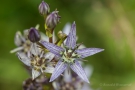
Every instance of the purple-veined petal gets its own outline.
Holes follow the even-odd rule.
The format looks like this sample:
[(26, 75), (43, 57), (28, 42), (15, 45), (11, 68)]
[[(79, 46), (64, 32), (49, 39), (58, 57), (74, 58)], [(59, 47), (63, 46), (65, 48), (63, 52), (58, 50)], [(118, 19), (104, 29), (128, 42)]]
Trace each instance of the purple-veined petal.
[(68, 36), (67, 37), (66, 42), (66, 46), (70, 48), (74, 49), (76, 45), (76, 25), (74, 21), (73, 24), (72, 24), (70, 32)]
[(27, 55), (22, 52), (18, 52), (17, 55), (21, 62), (22, 61), (25, 65), (30, 66), (31, 66), (30, 60), (27, 56)]
[(50, 82), (51, 82), (56, 79), (56, 78), (62, 74), (67, 67), (68, 65), (60, 60), (59, 60), (55, 68), (53, 73), (52, 74), (51, 79), (50, 77)]
[(93, 55), (102, 51), (104, 51), (104, 49), (96, 48), (82, 48), (84, 49), (79, 49), (75, 51), (82, 57), (80, 58), (83, 58)]
[(89, 81), (84, 70), (81, 65), (78, 61), (75, 61), (75, 63), (70, 65), (71, 69), (79, 76), (85, 81), (88, 83), (89, 83)]
[(60, 54), (63, 50), (64, 52), (64, 49), (51, 43), (49, 43), (45, 41), (41, 41), (41, 44), (49, 50), (49, 51), (58, 56), (62, 56)]

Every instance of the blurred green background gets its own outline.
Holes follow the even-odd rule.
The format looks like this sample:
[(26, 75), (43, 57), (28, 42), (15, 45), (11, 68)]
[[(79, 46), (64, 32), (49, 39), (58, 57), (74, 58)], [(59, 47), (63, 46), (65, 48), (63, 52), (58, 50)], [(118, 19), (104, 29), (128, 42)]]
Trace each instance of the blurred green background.
[[(73, 23), (71, 22), (76, 21), (77, 27), (77, 33), (79, 37), (78, 42), (82, 42), (88, 47), (93, 47), (104, 48), (105, 51), (85, 59), (89, 60), (87, 64), (93, 65), (94, 70), (92, 76), (90, 79), (91, 84), (90, 84), (93, 89), (104, 90), (135, 90), (135, 0), (73, 0), (45, 0), (50, 6), (52, 11), (57, 8), (60, 16), (62, 16), (60, 24), (56, 27), (56, 31), (63, 29), (64, 25), (68, 22)], [(15, 54), (10, 54), (9, 51), (17, 46), (14, 45), (14, 38), (15, 32), (19, 30), (22, 31), (28, 28), (33, 27), (37, 24), (40, 24), (40, 30), (44, 31), (44, 21), (42, 17), (38, 11), (38, 6), (42, 0), (1, 0), (0, 5), (0, 44), (0, 90), (22, 90), (22, 81), (26, 80), (29, 76), (27, 72), (23, 67), (21, 62), (18, 59)]]

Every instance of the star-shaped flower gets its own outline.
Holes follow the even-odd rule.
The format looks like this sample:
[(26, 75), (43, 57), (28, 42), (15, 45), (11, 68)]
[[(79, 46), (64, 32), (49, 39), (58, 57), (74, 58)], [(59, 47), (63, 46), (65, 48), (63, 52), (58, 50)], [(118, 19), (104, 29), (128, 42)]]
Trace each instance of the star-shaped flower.
[(81, 60), (86, 57), (90, 56), (99, 52), (103, 51), (105, 49), (95, 48), (88, 48), (78, 49), (79, 45), (76, 44), (76, 26), (75, 22), (74, 22), (71, 27), (71, 29), (68, 36), (67, 37), (64, 48), (63, 48), (52, 43), (49, 43), (45, 41), (41, 41), (41, 44), (44, 46), (51, 52), (60, 58), (58, 62), (55, 67), (54, 72), (53, 71), (52, 75), (50, 79), (50, 82), (54, 80), (63, 73), (65, 69), (69, 67), (79, 76), (85, 81), (89, 83), (89, 81), (84, 70), (81, 65), (78, 61)]
[(33, 80), (39, 76), (41, 74), (45, 72), (46, 73), (52, 73), (54, 70), (53, 63), (49, 62), (54, 58), (54, 54), (53, 54), (49, 52), (45, 54), (45, 53), (38, 48), (36, 43), (35, 43), (33, 44), (32, 44), (30, 52), (30, 56), (26, 56), (23, 52), (18, 52), (17, 55), (20, 60), (21, 61), (26, 65), (30, 67), (32, 70), (32, 78)]

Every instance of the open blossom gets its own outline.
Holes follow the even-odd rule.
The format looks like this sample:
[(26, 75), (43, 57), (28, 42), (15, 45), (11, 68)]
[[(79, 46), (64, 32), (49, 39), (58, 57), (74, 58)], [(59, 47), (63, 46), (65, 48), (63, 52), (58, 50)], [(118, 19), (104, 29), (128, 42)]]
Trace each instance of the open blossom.
[(85, 73), (85, 72), (82, 67), (80, 63), (79, 64), (79, 59), (80, 61), (84, 58), (90, 56), (99, 52), (103, 51), (105, 49), (95, 48), (87, 48), (79, 49), (77, 48), (81, 45), (77, 45), (76, 42), (76, 26), (75, 22), (74, 22), (71, 27), (71, 29), (68, 36), (67, 37), (64, 48), (63, 48), (52, 43), (47, 42), (45, 41), (41, 41), (41, 44), (44, 46), (51, 52), (60, 58), (57, 64), (56, 64), (54, 72), (53, 71), (52, 75), (50, 79), (50, 82), (54, 80), (63, 73), (66, 69), (66, 68), (70, 68), (69, 67), (81, 78), (85, 81), (89, 83), (89, 81)]
[(22, 52), (27, 55), (31, 53), (29, 53), (31, 43), (27, 36), (28, 36), (28, 29), (24, 30), (23, 36), (20, 31), (17, 31), (15, 35), (14, 41), (16, 46), (18, 47), (10, 51), (12, 53), (18, 52)]
[(17, 55), (20, 60), (26, 65), (30, 67), (31, 67), (32, 71), (32, 79), (33, 79), (37, 78), (40, 74), (45, 72), (46, 73), (52, 73), (54, 69), (53, 65), (50, 61), (53, 59), (54, 55), (51, 53), (50, 52), (45, 54), (44, 52), (40, 50), (37, 46), (37, 44), (31, 44), (34, 45), (30, 47), (32, 47), (30, 51), (30, 56), (26, 57), (27, 56), (23, 54), (25, 53), (18, 52)]

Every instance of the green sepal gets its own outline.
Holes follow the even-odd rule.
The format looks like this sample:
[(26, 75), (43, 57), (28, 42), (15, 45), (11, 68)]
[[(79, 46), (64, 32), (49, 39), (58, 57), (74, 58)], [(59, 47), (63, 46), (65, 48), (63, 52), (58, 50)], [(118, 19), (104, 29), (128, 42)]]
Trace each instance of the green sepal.
[(56, 43), (54, 43), (58, 46), (62, 46), (61, 45), (67, 37), (67, 36), (61, 39), (58, 39)]

